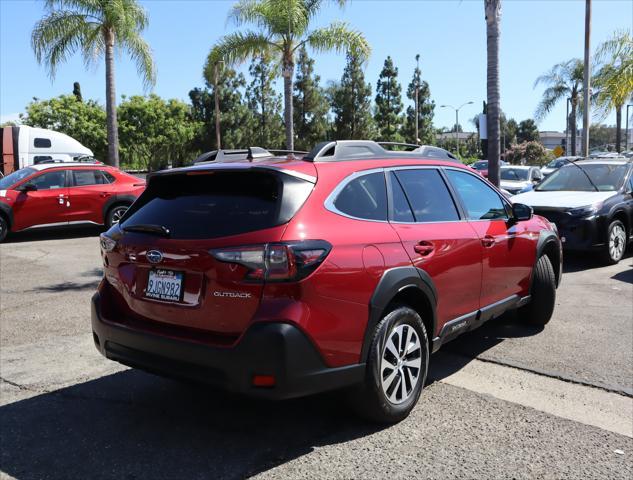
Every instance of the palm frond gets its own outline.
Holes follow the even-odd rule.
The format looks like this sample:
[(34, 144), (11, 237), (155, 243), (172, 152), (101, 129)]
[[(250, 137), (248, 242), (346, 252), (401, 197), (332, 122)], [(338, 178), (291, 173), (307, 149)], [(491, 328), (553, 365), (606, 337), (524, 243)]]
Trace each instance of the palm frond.
[(251, 31), (245, 32), (238, 32), (224, 36), (216, 45), (212, 51), (214, 56), (218, 60), (222, 60), (229, 65), (233, 65), (241, 63), (253, 57), (266, 54), (272, 54), (274, 50), (280, 50), (279, 46), (270, 40), (267, 36)]
[(127, 51), (136, 65), (138, 74), (140, 75), (143, 80), (144, 86), (147, 89), (156, 84), (156, 70), (151, 49), (139, 34), (127, 36), (125, 39), (121, 38), (119, 40), (121, 48), (122, 46)]
[(568, 97), (571, 92), (568, 87), (562, 84), (557, 84), (547, 88), (543, 93), (543, 97), (537, 107), (534, 115), (536, 120), (540, 121), (544, 119), (546, 115), (550, 112), (559, 101)]
[(371, 53), (371, 48), (368, 43), (363, 34), (359, 31), (350, 29), (348, 24), (344, 22), (335, 22), (328, 26), (312, 31), (307, 37), (305, 41), (300, 43), (297, 48), (306, 42), (312, 49), (318, 52), (335, 51), (339, 53), (344, 52), (349, 52), (357, 57), (362, 61), (366, 60)]
[[(89, 41), (95, 38), (90, 35), (99, 24), (88, 21), (84, 13), (72, 11), (53, 11), (36, 23), (31, 36), (31, 44), (38, 62), (45, 64), (51, 77), (54, 78), (57, 66), (65, 61), (71, 55), (80, 50), (85, 51), (84, 47), (90, 48)], [(88, 58), (83, 59), (89, 64)]]

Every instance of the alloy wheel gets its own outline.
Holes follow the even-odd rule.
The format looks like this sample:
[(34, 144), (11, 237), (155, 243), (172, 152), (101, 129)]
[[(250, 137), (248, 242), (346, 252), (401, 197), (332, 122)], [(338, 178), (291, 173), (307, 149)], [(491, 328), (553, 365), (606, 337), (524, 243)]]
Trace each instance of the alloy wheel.
[(119, 223), (119, 222), (125, 213), (127, 211), (128, 207), (118, 207), (113, 210), (111, 217), (111, 221), (112, 225)]
[(413, 327), (405, 323), (392, 330), (383, 348), (380, 367), (380, 374), (382, 390), (391, 403), (400, 404), (407, 400), (414, 392), (420, 377), (422, 359), (421, 358), (421, 347), (418, 335)]
[(609, 238), (609, 254), (613, 260), (620, 260), (623, 255), (626, 243), (626, 234), (623, 227), (619, 224), (615, 224), (611, 230)]

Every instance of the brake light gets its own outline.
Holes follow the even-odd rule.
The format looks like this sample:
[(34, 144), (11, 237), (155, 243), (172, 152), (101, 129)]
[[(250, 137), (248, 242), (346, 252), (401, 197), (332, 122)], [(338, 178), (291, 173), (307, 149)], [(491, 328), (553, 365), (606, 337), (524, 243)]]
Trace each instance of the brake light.
[(100, 243), (101, 249), (105, 252), (110, 252), (114, 250), (117, 244), (116, 240), (113, 239), (104, 233), (103, 232), (100, 236)]
[(320, 240), (277, 243), (211, 250), (210, 254), (222, 262), (237, 264), (246, 267), (248, 271), (245, 276), (245, 280), (249, 281), (260, 282), (268, 281), (272, 282), (295, 281), (305, 278), (320, 265), (331, 250), (331, 245), (327, 242)]

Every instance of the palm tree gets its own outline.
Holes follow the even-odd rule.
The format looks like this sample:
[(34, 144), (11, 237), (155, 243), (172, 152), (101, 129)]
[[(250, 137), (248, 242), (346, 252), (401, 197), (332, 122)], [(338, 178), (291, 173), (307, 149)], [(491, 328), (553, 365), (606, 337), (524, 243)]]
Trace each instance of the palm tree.
[(621, 137), (622, 107), (633, 95), (633, 38), (627, 30), (616, 32), (612, 38), (601, 44), (596, 53), (596, 63), (603, 62), (606, 58), (606, 62), (599, 70), (594, 81), (594, 85), (597, 90), (596, 105), (604, 118), (612, 109), (616, 111), (616, 151), (621, 152)]
[(488, 177), (491, 182), (497, 186), (499, 185), (500, 133), (500, 113), (501, 113), (500, 102), (499, 57), (500, 22), (501, 16), (501, 0), (485, 0), (485, 15), (487, 27), (487, 111), (488, 155)]
[(35, 26), (32, 33), (31, 43), (38, 63), (44, 63), (53, 79), (58, 66), (74, 53), (80, 51), (87, 67), (95, 63), (104, 55), (106, 67), (106, 99), (108, 154), (108, 164), (119, 166), (118, 138), (114, 70), (114, 49), (126, 50), (134, 61), (146, 87), (155, 85), (155, 68), (150, 48), (140, 35), (148, 23), (148, 17), (144, 9), (134, 0), (46, 0), (45, 5), (47, 13)]
[[(338, 52), (349, 51), (364, 59), (370, 55), (370, 48), (362, 33), (350, 29), (346, 23), (337, 21), (324, 28), (309, 30), (309, 25), (325, 2), (321, 0), (240, 0), (229, 13), (229, 17), (236, 25), (251, 24), (258, 27), (259, 31), (250, 30), (226, 35), (212, 48), (211, 57), (218, 61), (223, 61), (230, 65), (240, 63), (256, 56), (269, 55), (281, 64), (281, 71), (284, 81), (284, 111), (286, 142), (286, 149), (294, 150), (293, 107), (293, 82), (295, 53), (305, 45), (318, 52), (334, 50)], [(346, 0), (337, 0), (341, 6)]]
[(554, 107), (558, 102), (567, 98), (571, 99), (571, 111), (567, 123), (568, 127), (571, 131), (571, 155), (576, 156), (576, 123), (579, 111), (578, 108), (581, 102), (583, 80), (584, 76), (584, 67), (583, 62), (579, 59), (573, 59), (554, 65), (551, 70), (537, 78), (533, 86), (535, 87), (543, 83), (546, 87), (542, 99), (538, 105), (535, 114), (536, 121), (542, 120)]

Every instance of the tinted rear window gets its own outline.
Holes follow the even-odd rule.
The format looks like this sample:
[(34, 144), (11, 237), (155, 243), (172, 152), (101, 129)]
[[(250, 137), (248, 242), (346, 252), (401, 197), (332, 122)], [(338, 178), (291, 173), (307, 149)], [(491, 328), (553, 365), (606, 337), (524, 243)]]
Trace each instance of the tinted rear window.
[(379, 172), (363, 175), (355, 178), (347, 183), (336, 197), (334, 201), (334, 207), (341, 212), (345, 214), (356, 218), (374, 220), (387, 220), (387, 198), (385, 180), (383, 172)]
[(289, 175), (265, 172), (214, 172), (201, 174), (176, 174), (159, 176), (150, 180), (148, 187), (128, 211), (120, 225), (124, 228), (140, 224), (159, 225), (169, 229), (171, 238), (188, 239), (216, 238), (269, 228), (285, 223), (291, 219), (310, 194), (313, 184)]

